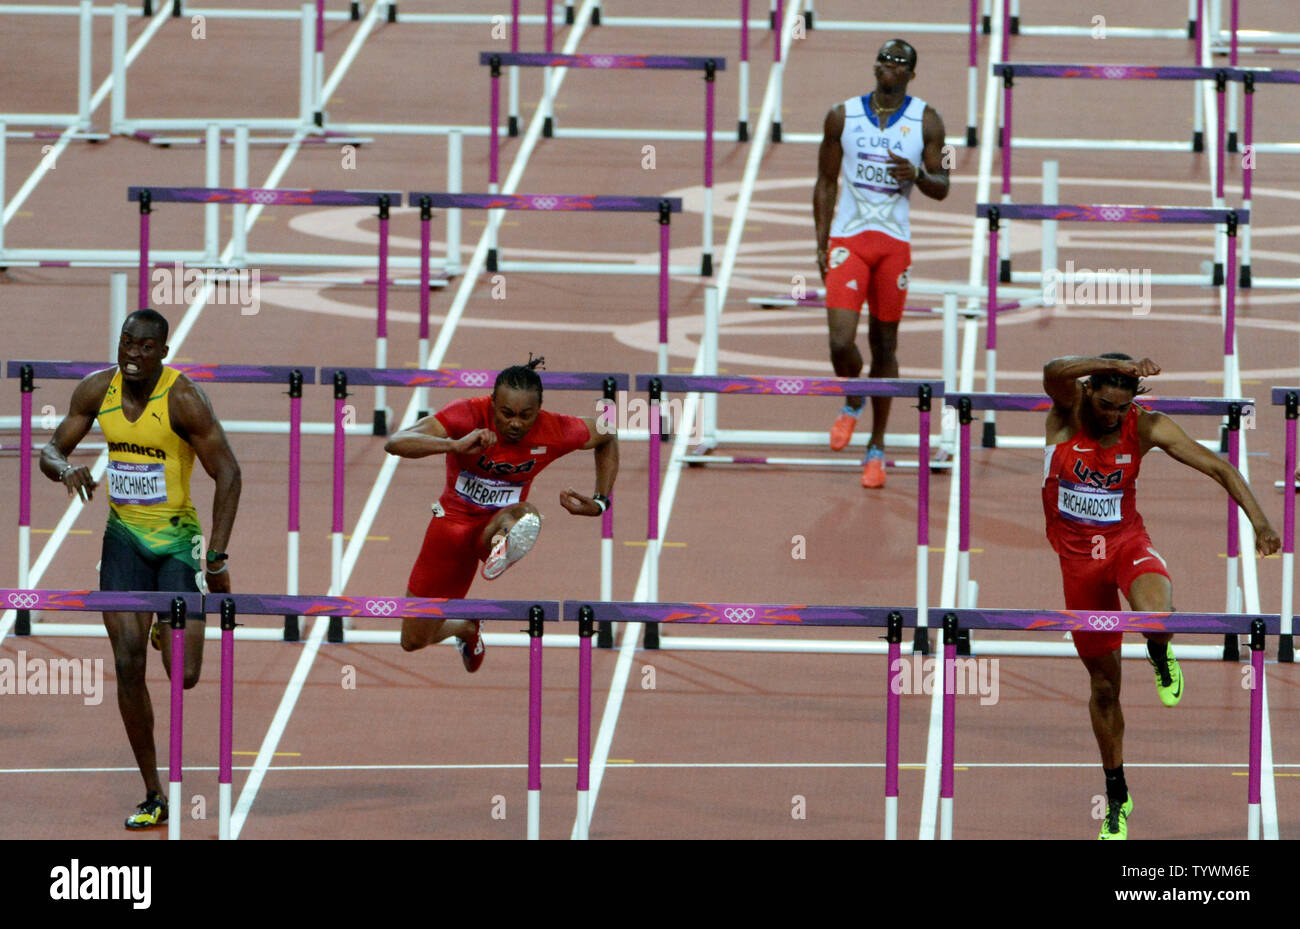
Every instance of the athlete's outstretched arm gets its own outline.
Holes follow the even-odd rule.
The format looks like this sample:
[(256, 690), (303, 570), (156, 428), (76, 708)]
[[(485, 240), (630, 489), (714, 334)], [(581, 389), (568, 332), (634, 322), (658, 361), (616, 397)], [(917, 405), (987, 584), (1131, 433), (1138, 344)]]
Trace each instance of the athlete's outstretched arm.
[(1044, 366), (1043, 379), (1045, 391), (1059, 409), (1072, 410), (1077, 402), (1079, 394), (1079, 379), (1096, 374), (1113, 373), (1141, 378), (1160, 374), (1160, 367), (1146, 357), (1138, 361), (1129, 361), (1086, 356), (1067, 356), (1054, 359)]
[(486, 450), (497, 441), (495, 435), (490, 429), (477, 429), (458, 439), (451, 439), (443, 425), (433, 414), (420, 420), (407, 429), (397, 432), (388, 439), (385, 446), (386, 453), (405, 458), (419, 458), (446, 453), (471, 454)]
[(1262, 555), (1274, 554), (1281, 546), (1280, 540), (1239, 471), (1229, 463), (1190, 438), (1172, 418), (1160, 413), (1151, 413), (1144, 417), (1147, 428), (1147, 440), (1152, 446), (1159, 447), (1176, 460), (1203, 473), (1217, 481), (1247, 514), (1256, 535), (1256, 550)]
[(813, 193), (813, 203), (818, 267), (824, 284), (828, 266), (828, 243), (838, 190), (843, 151), (840, 139), (844, 129), (845, 111), (842, 103), (829, 110), (824, 122), (824, 136), (820, 145), (818, 161), (818, 174)]
[(594, 449), (596, 478), (594, 494), (591, 498), (567, 487), (560, 495), (561, 506), (575, 515), (600, 516), (604, 511), (594, 499), (594, 495), (609, 496), (613, 489), (619, 468), (619, 452), (616, 430), (612, 423), (598, 422), (595, 418), (587, 417), (583, 419), (588, 428), (590, 439), (580, 448), (584, 450)]
[(71, 398), (69, 412), (59, 424), (50, 440), (42, 449), (39, 465), (42, 472), (51, 480), (64, 482), (70, 496), (75, 493), (80, 495), (85, 502), (90, 500), (97, 485), (86, 466), (71, 466), (66, 458), (88, 433), (97, 415), (113, 373), (113, 368), (88, 375), (77, 385)]
[[(182, 374), (177, 377), (168, 399), (170, 415), (174, 430), (194, 449), (195, 454), (215, 484), (212, 525), (208, 548), (221, 552), (226, 551), (237, 511), (242, 488), (242, 479), (240, 467), (223, 429), (204, 391)], [(228, 575), (223, 570), (220, 575), (207, 574), (209, 586), (215, 592), (228, 592)], [(224, 581), (214, 582), (215, 577), (223, 577)]]

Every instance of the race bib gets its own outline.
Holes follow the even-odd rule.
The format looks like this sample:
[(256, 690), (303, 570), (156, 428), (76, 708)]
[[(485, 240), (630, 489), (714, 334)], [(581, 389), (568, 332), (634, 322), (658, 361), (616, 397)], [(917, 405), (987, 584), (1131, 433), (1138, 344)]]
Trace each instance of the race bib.
[(500, 508), (512, 505), (521, 501), (524, 485), (486, 478), (462, 471), (456, 481), (455, 490), (465, 499), (481, 507)]
[(1058, 484), (1058, 510), (1061, 516), (1072, 521), (1093, 525), (1109, 525), (1119, 523), (1122, 518), (1123, 491), (1109, 491), (1087, 485), (1076, 484), (1062, 480)]
[(164, 463), (131, 463), (110, 460), (106, 474), (110, 501), (120, 505), (152, 505), (164, 503), (168, 500)]
[(896, 191), (900, 190), (900, 184), (888, 171), (891, 164), (888, 159), (875, 160), (861, 160), (857, 163), (855, 181), (861, 184), (886, 188)]

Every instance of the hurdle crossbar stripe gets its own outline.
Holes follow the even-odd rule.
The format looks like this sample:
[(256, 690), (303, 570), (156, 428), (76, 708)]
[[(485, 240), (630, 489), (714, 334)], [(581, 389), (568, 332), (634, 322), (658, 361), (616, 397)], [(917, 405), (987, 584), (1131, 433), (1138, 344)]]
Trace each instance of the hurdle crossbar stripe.
[(502, 66), (535, 67), (560, 67), (585, 69), (630, 70), (706, 70), (710, 68), (720, 71), (726, 69), (726, 57), (680, 56), (629, 54), (560, 54), (486, 51), (480, 53), (479, 65), (490, 65), (495, 58)]
[(186, 612), (191, 615), (203, 613), (203, 595), (195, 592), (113, 591), (46, 589), (16, 589), (0, 589), (0, 598), (8, 608), (49, 611), (169, 613), (174, 599), (180, 596), (185, 602)]
[(147, 192), (152, 202), (201, 203), (217, 203), (272, 206), (378, 206), (382, 198), (387, 197), (393, 207), (401, 205), (402, 193), (392, 191), (288, 189), (181, 187), (129, 186), (127, 201), (139, 202), (142, 192)]
[(270, 594), (214, 594), (207, 597), (218, 607), (223, 599), (232, 599), (236, 613), (247, 615), (282, 615), (289, 613), (305, 616), (335, 616), (355, 618), (394, 619), (471, 619), (491, 621), (528, 621), (534, 608), (541, 608), (543, 621), (554, 622), (563, 620), (559, 601), (521, 600), (489, 600), (467, 599), (343, 596), (293, 596)]
[(735, 394), (786, 395), (915, 397), (922, 388), (928, 387), (933, 397), (942, 397), (944, 388), (943, 381), (872, 378), (849, 379), (845, 378), (814, 378), (782, 375), (760, 376), (733, 376), (640, 374), (635, 377), (636, 390), (650, 390), (653, 381), (658, 381), (662, 390), (670, 392), (697, 392)]
[(975, 216), (982, 218), (1045, 220), (1080, 222), (1188, 224), (1224, 224), (1234, 217), (1238, 224), (1249, 224), (1250, 212), (1244, 209), (1163, 207), (1121, 205), (1071, 205), (1016, 203), (978, 203)]
[[(1229, 415), (1235, 406), (1238, 410), (1256, 403), (1253, 398), (1174, 397), (1169, 398), (1142, 396), (1137, 402), (1142, 406), (1154, 411), (1171, 414), (1206, 415)], [(946, 404), (957, 408), (963, 399), (969, 400), (971, 410), (995, 410), (1029, 412), (1048, 412), (1051, 408), (1053, 400), (1042, 394), (971, 393), (961, 392), (947, 395), (944, 399)]]
[[(331, 383), (337, 371), (345, 374), (350, 385), (381, 385), (405, 387), (446, 388), (483, 388), (492, 384), (499, 370), (445, 370), (338, 368), (327, 367), (321, 369), (321, 383)], [(610, 386), (617, 390), (627, 390), (631, 379), (627, 374), (609, 374), (578, 372), (559, 372), (539, 371), (543, 388), (555, 390), (603, 390)]]
[(418, 205), (421, 198), (428, 198), (430, 207), (443, 208), (526, 210), (553, 212), (642, 212), (658, 213), (666, 207), (670, 213), (682, 213), (682, 199), (667, 197), (633, 197), (581, 195), (495, 194), (412, 192), (408, 194), (410, 205)]
[[(315, 366), (169, 363), (168, 367), (175, 368), (196, 382), (257, 383), (285, 383), (295, 371), (300, 372), (306, 384), (316, 384), (316, 370)], [(39, 361), (8, 361), (5, 374), (10, 378), (20, 377), (23, 366), (30, 366), (34, 377), (48, 379), (78, 379), (116, 365), (105, 361), (86, 362)]]

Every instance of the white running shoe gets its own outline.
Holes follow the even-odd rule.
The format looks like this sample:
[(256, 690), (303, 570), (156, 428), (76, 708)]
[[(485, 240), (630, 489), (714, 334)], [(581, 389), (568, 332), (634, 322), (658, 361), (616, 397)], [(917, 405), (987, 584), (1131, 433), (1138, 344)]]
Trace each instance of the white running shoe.
[(482, 569), (482, 576), (487, 580), (495, 579), (505, 572), (508, 567), (526, 555), (534, 545), (540, 532), (541, 520), (537, 514), (527, 513), (516, 521), (507, 534), (497, 536), (493, 548)]

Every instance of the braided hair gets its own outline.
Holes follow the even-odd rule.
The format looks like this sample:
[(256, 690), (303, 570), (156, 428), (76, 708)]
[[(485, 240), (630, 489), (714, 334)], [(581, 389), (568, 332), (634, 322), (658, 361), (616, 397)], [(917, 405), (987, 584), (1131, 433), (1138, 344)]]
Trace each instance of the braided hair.
[[(1135, 376), (1109, 372), (1090, 375), (1089, 382), (1093, 390), (1108, 386), (1116, 387), (1129, 392), (1136, 396), (1149, 392), (1148, 388), (1139, 386), (1139, 378)], [(1121, 352), (1111, 352), (1096, 356), (1102, 359), (1112, 360), (1133, 361), (1133, 357)]]
[(533, 390), (537, 394), (539, 406), (542, 400), (543, 388), (541, 379), (536, 369), (540, 368), (544, 369), (544, 356), (533, 357), (530, 351), (529, 361), (523, 365), (516, 365), (505, 368), (498, 375), (494, 383), (493, 392), (494, 397), (498, 388), (504, 386), (508, 388), (520, 390)]

